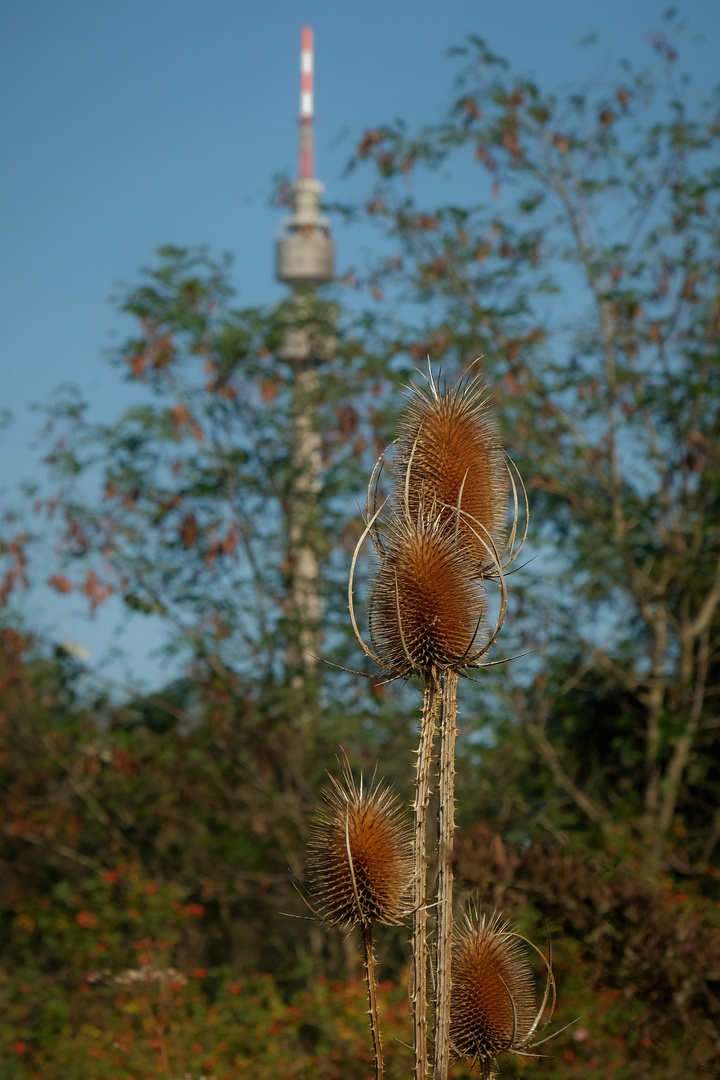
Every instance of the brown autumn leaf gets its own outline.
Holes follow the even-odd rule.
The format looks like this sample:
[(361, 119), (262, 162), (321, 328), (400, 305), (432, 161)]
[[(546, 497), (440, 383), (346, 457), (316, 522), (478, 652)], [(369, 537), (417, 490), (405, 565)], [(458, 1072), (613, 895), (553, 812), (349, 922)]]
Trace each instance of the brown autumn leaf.
[(61, 594), (66, 594), (74, 590), (77, 586), (71, 580), (64, 576), (60, 575), (53, 575), (48, 578), (47, 584), (49, 585)]
[(380, 132), (376, 130), (366, 130), (361, 141), (358, 145), (357, 151), (358, 157), (363, 159), (367, 157), (373, 147), (379, 144), (382, 140), (382, 136)]
[(198, 532), (196, 516), (191, 511), (183, 520), (179, 528), (180, 538), (184, 549), (187, 550), (195, 544)]

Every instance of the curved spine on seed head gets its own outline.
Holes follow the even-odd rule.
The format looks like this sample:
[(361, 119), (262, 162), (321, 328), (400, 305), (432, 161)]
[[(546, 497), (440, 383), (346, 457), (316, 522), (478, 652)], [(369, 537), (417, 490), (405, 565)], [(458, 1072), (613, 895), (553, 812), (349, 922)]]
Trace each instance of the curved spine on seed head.
[[(491, 413), (484, 382), (479, 376), (464, 378), (451, 389), (439, 390), (430, 370), (425, 386), (414, 384), (409, 387), (409, 402), (401, 416), (395, 448), (394, 475), (394, 500), (397, 512), (408, 520), (415, 521), (422, 506), (435, 505), (442, 518), (454, 522), (457, 533), (465, 542), (474, 572), (481, 575), (492, 566), (484, 543), (477, 540), (478, 532), (498, 547), (505, 547), (507, 511), (511, 485), (497, 427)], [(468, 529), (469, 520), (475, 523), (475, 530)]]
[[(505, 569), (517, 559), (527, 539), (529, 524), (529, 503), (526, 488), (522, 477), (514, 461), (506, 454), (505, 467), (507, 471), (512, 495), (513, 519), (509, 535), (504, 546), (499, 553), (501, 566)], [(520, 495), (522, 495), (523, 531), (522, 536), (518, 543), (518, 522), (521, 504)]]
[(427, 519), (420, 515), (420, 520), (413, 524), (401, 519), (392, 520), (387, 530), (385, 547), (371, 592), (369, 607), (370, 641), (374, 655), (382, 667), (400, 677), (431, 670), (459, 670), (476, 662), (483, 650), (478, 640), (485, 637), (486, 598), (482, 584), (467, 575), (467, 553), (441, 518)]
[(317, 906), (316, 914), (329, 925), (348, 928), (375, 923), (400, 924), (406, 916), (413, 871), (410, 831), (399, 800), (389, 787), (382, 783), (365, 787), (362, 777), (357, 785), (346, 762), (342, 781), (330, 776), (331, 786), (323, 792), (324, 806), (308, 843), (308, 875), (311, 894)]
[[(551, 1020), (555, 1002), (555, 984), (550, 960), (529, 940), (516, 932), (496, 911), (491, 916), (466, 913), (464, 926), (455, 938), (452, 966), (452, 993), (450, 1013), (450, 1040), (456, 1059), (466, 1058), (479, 1065), (483, 1080), (488, 1080), (495, 1075), (497, 1058), (500, 1053), (529, 1054), (543, 1041), (535, 1038)], [(529, 947), (541, 958), (547, 973), (545, 990), (539, 1007), (535, 988), (535, 978), (528, 954)]]

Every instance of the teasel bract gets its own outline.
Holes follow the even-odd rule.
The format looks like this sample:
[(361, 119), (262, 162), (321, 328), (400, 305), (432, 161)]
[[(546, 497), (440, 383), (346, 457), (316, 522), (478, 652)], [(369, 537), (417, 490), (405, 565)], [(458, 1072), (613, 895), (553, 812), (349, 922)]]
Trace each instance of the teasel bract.
[[(436, 723), (440, 712), (440, 754), (438, 784), (437, 942), (435, 967), (434, 1080), (446, 1080), (450, 1053), (450, 1002), (452, 942), (452, 860), (454, 825), (454, 761), (457, 726), (457, 682), (465, 669), (482, 665), (504, 622), (507, 600), (505, 571), (516, 558), (527, 534), (527, 500), (521, 478), (502, 449), (481, 377), (466, 376), (451, 389), (438, 387), (430, 369), (425, 386), (409, 386), (409, 402), (400, 418), (397, 441), (379, 458), (368, 486), (366, 525), (353, 557), (347, 590), (352, 624), (364, 652), (391, 678), (420, 675), (424, 686), (416, 775), (414, 842), (413, 1010), (414, 1026), (415, 1080), (427, 1080), (427, 811), (430, 795), (430, 772)], [(370, 647), (364, 642), (356, 621), (353, 602), (354, 572), (360, 549), (368, 536), (375, 550), (376, 570), (369, 601)], [(493, 629), (488, 626), (485, 586), (490, 581), (499, 587), (498, 612)], [(379, 482), (386, 463), (391, 473), (391, 495), (378, 505)], [(521, 538), (518, 531), (521, 499), (525, 509), (525, 531)], [(508, 527), (508, 503), (512, 503), (512, 521)]]
[(357, 785), (345, 760), (342, 781), (330, 776), (331, 785), (323, 794), (325, 804), (308, 843), (308, 878), (316, 915), (329, 925), (347, 929), (359, 927), (363, 946), (376, 1080), (383, 1080), (383, 1056), (377, 1005), (376, 961), (372, 937), (373, 923), (399, 924), (407, 917), (413, 869), (410, 831), (398, 798), (384, 782), (365, 787), (362, 777)]
[[(466, 1058), (479, 1066), (483, 1080), (488, 1080), (496, 1074), (496, 1059), (500, 1053), (529, 1054), (543, 1041), (537, 1039), (551, 1019), (555, 1003), (555, 984), (550, 960), (529, 940), (516, 932), (497, 912), (490, 915), (465, 914), (465, 925), (455, 938), (452, 963), (452, 995), (450, 1013), (450, 1036), (452, 1051), (457, 1059)], [(546, 970), (545, 992), (538, 1007), (534, 973), (527, 950), (532, 949), (541, 960)]]

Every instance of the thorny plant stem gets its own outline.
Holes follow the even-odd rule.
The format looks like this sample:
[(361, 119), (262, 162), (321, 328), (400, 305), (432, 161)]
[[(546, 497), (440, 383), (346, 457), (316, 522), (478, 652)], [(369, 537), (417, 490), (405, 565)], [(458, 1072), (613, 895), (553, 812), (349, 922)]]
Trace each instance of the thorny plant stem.
[(437, 678), (434, 672), (426, 676), (423, 694), (423, 705), (416, 768), (416, 781), (414, 811), (414, 842), (413, 847), (414, 869), (413, 916), (413, 984), (412, 1003), (414, 1038), (414, 1080), (427, 1080), (428, 1072), (427, 1031), (427, 813), (430, 796), (430, 773), (435, 729), (439, 704), (439, 688)]
[(435, 1043), (434, 1080), (447, 1080), (450, 1048), (450, 1013), (453, 916), (452, 902), (453, 884), (454, 792), (454, 760), (457, 729), (457, 692), (458, 676), (456, 672), (446, 671), (443, 675), (439, 782), (438, 834), (437, 937), (436, 964)]
[(379, 1023), (377, 1000), (376, 960), (373, 947), (372, 934), (372, 924), (364, 920), (360, 925), (364, 954), (364, 962), (368, 994), (369, 1011), (375, 1066), (375, 1080), (383, 1080), (384, 1070), (382, 1044)]

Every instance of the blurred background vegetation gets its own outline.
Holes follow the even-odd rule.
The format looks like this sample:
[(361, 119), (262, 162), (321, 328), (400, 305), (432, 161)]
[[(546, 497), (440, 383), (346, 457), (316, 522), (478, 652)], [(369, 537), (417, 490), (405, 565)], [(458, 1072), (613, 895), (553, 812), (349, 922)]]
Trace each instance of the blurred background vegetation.
[[(372, 1069), (357, 943), (319, 929), (299, 898), (309, 823), (341, 746), (357, 769), (380, 770), (410, 800), (417, 694), (325, 664), (296, 677), (302, 617), (292, 606), (291, 510), (298, 477), (288, 435), (297, 409), (310, 413), (322, 438), (322, 489), (303, 527), (323, 570), (323, 658), (336, 665), (363, 667), (348, 626), (345, 586), (350, 557), (363, 526), (356, 505), (378, 452), (391, 440), (404, 385), (427, 358), (452, 381), (481, 355), (507, 448), (525, 478), (532, 511), (528, 563), (510, 579), (511, 611), (497, 659), (523, 654), (461, 685), (457, 897), (496, 907), (552, 947), (563, 1030), (540, 1058), (505, 1061), (506, 1076), (667, 1079), (720, 1073), (720, 896), (715, 865), (720, 837), (718, 726), (720, 595), (720, 288), (720, 111), (687, 91), (673, 41), (658, 34), (648, 70), (620, 69), (603, 82), (557, 94), (518, 77), (477, 38), (459, 51), (455, 100), (444, 121), (411, 132), (400, 123), (364, 132), (349, 168), (366, 171), (368, 198), (333, 211), (377, 228), (377, 262), (346, 276), (304, 308), (236, 309), (224, 262), (200, 251), (166, 247), (119, 302), (133, 329), (115, 357), (119, 376), (147, 390), (145, 403), (98, 427), (76, 394), (49, 409), (47, 464), (52, 490), (3, 518), (0, 647), (0, 1073), (9, 1078), (367, 1077)], [(88, 672), (70, 645), (40, 640), (18, 615), (18, 597), (38, 574), (60, 592), (85, 595), (92, 612), (110, 596), (165, 621), (177, 677), (153, 695), (118, 692)], [(379, 942), (388, 1075), (409, 1075), (406, 933), (389, 931)], [(297, 322), (336, 339), (335, 356), (299, 401), (294, 366), (281, 355), (284, 335)], [(441, 168), (474, 183), (478, 200), (425, 204), (423, 174)], [(33, 560), (50, 535), (56, 564)]]

